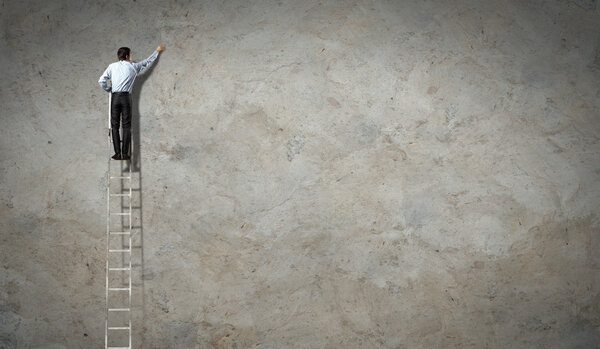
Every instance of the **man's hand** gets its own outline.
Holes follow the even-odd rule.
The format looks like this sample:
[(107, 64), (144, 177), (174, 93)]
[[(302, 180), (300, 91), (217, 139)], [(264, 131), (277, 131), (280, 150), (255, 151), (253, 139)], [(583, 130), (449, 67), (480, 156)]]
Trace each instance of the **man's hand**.
[(163, 45), (159, 45), (156, 49), (156, 51), (160, 52), (164, 50), (164, 46)]

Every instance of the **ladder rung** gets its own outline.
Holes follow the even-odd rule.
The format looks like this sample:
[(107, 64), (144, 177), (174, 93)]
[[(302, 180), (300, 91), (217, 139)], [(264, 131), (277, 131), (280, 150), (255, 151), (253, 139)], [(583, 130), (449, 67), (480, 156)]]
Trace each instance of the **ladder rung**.
[(108, 327), (108, 330), (128, 330), (131, 328), (129, 327)]
[(107, 349), (132, 349), (129, 347), (107, 347)]
[(109, 178), (114, 179), (131, 179), (131, 177), (129, 176), (112, 176)]
[(110, 271), (127, 271), (131, 269), (129, 267), (125, 267), (123, 268), (109, 268)]
[(125, 288), (110, 288), (107, 290), (112, 291), (123, 291), (127, 290), (128, 292), (129, 288), (127, 287)]
[(130, 311), (130, 309), (128, 308), (109, 308), (108, 311)]
[(120, 213), (116, 212), (116, 213), (114, 212), (110, 214), (113, 215), (118, 215), (122, 216), (131, 215), (131, 213), (130, 212), (126, 213)]
[(130, 196), (130, 194), (110, 194), (110, 196), (111, 196), (115, 197), (113, 196), (119, 197)]
[(109, 249), (109, 252), (131, 252), (131, 249)]
[(127, 231), (128, 232), (110, 232), (110, 234), (117, 235), (128, 235), (131, 233)]

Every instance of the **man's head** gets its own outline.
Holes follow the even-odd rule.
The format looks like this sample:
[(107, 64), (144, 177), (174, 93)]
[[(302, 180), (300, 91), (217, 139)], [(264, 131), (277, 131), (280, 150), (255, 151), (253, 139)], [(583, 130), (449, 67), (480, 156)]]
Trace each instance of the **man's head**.
[(130, 49), (127, 47), (120, 47), (117, 54), (119, 60), (129, 60), (130, 58)]

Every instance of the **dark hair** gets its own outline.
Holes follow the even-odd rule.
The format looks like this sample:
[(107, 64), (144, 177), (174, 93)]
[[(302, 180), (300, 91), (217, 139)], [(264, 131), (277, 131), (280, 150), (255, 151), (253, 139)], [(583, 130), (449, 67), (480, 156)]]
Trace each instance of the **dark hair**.
[(120, 61), (121, 60), (125, 60), (128, 55), (129, 57), (130, 53), (130, 49), (127, 47), (120, 47), (117, 54)]

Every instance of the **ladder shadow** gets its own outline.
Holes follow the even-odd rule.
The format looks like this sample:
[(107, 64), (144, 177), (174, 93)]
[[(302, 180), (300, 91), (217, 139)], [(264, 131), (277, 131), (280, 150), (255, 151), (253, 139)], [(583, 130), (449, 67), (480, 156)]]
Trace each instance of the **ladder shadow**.
[[(132, 121), (131, 138), (132, 140), (131, 159), (121, 171), (128, 172), (131, 165), (133, 191), (132, 196), (133, 204), (132, 215), (136, 212), (131, 234), (136, 238), (132, 244), (132, 269), (138, 271), (136, 281), (133, 287), (137, 286), (141, 297), (141, 318), (137, 323), (137, 331), (139, 338), (140, 347), (144, 347), (144, 335), (146, 327), (146, 297), (144, 277), (146, 271), (144, 265), (144, 241), (143, 208), (143, 182), (142, 167), (141, 144), (140, 121), (142, 117), (140, 113), (140, 98), (143, 87), (158, 63), (160, 56), (143, 72), (137, 76), (132, 91)], [(137, 172), (137, 177), (135, 183), (133, 180)]]

